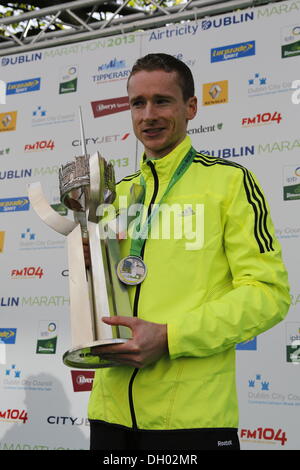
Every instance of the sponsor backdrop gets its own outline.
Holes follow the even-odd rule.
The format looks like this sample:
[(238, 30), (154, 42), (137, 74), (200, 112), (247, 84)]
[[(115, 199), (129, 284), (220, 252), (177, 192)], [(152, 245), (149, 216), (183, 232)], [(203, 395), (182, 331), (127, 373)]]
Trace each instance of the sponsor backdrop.
[(58, 167), (82, 153), (78, 109), (82, 107), (88, 153), (99, 151), (114, 164), (118, 180), (136, 171), (142, 150), (133, 135), (126, 91), (126, 79), (136, 58), (149, 52), (163, 51), (174, 55), (188, 64), (193, 71), (199, 103), (199, 115), (190, 123), (188, 131), (197, 150), (244, 165), (256, 173), (266, 193), (290, 277), (292, 304), (286, 320), (268, 332), (237, 348), (237, 384), (240, 402), (240, 436), (242, 449), (300, 449), (299, 427), (300, 409), (300, 291), (299, 287), (300, 243), (299, 209), (300, 205), (300, 138), (299, 134), (300, 102), (300, 0), (272, 4), (154, 30), (112, 37), (0, 58), (0, 79), (6, 83), (6, 97), (1, 96), (0, 118), (0, 392), (0, 449), (89, 449), (89, 426), (86, 410), (94, 372), (68, 369), (62, 362), (62, 355), (70, 346), (68, 274), (66, 239), (44, 225), (31, 208), (27, 196), (27, 183), (40, 181), (48, 199), (55, 209), (67, 217), (73, 217), (59, 202), (58, 183)]

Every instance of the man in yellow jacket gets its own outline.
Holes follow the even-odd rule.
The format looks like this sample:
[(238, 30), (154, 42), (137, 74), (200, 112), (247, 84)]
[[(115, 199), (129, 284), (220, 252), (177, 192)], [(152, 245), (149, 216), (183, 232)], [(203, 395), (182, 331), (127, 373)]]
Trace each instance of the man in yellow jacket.
[[(197, 112), (197, 99), (194, 95), (194, 83), (190, 69), (182, 62), (166, 54), (148, 54), (136, 62), (128, 81), (128, 91), (134, 132), (145, 147), (139, 172), (123, 179), (118, 185), (117, 198), (128, 196), (133, 183), (143, 184), (145, 212), (140, 232), (145, 236), (128, 237), (120, 242), (122, 256), (136, 259), (142, 274), (142, 282), (128, 287), (134, 317), (103, 318), (103, 322), (113, 325), (125, 325), (132, 330), (132, 338), (123, 344), (101, 347), (99, 353), (103, 358), (118, 362), (120, 366), (97, 370), (89, 403), (89, 416), (91, 427), (91, 449), (231, 449), (239, 449), (238, 429), (238, 409), (235, 370), (235, 344), (248, 340), (272, 327), (285, 317), (290, 301), (287, 273), (282, 262), (280, 246), (275, 237), (269, 207), (255, 176), (242, 166), (229, 161), (197, 153), (186, 133), (188, 121), (194, 118)], [(163, 224), (167, 220), (169, 230), (166, 237)]]

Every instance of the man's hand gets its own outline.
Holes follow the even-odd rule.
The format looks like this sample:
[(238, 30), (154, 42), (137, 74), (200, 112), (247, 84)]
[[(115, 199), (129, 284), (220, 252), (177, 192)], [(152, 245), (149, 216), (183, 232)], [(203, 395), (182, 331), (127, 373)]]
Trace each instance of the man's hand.
[(129, 339), (126, 343), (106, 346), (93, 347), (92, 353), (97, 355), (106, 360), (110, 360), (118, 363), (122, 365), (128, 365), (137, 368), (142, 368), (156, 361), (163, 355), (168, 353), (167, 332), (167, 325), (159, 324), (145, 321), (136, 317), (128, 317), (117, 316), (113, 317), (102, 317), (103, 322), (110, 325), (120, 325), (128, 327), (132, 330), (132, 339)]

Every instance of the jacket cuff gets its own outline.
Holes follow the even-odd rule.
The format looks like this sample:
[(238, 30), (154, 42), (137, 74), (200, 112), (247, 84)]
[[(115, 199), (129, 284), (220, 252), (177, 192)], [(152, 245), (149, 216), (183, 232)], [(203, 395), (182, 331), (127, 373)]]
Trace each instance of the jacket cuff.
[(180, 357), (179, 343), (178, 338), (179, 340), (178, 331), (178, 327), (173, 323), (167, 323), (167, 332), (168, 344), (169, 356), (171, 360)]

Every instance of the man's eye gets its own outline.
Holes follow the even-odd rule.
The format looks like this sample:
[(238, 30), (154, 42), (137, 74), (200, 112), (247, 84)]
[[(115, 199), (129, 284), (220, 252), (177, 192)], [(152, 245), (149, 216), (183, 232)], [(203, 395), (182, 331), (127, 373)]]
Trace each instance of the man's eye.
[(170, 101), (166, 98), (161, 98), (157, 100), (157, 104), (168, 104), (169, 102)]
[(143, 104), (142, 100), (139, 100), (132, 102), (132, 107), (141, 107)]

